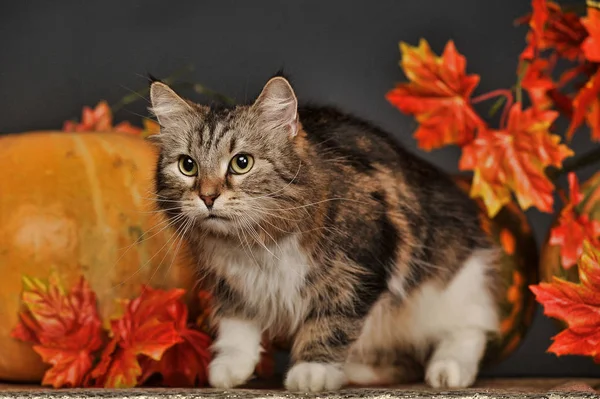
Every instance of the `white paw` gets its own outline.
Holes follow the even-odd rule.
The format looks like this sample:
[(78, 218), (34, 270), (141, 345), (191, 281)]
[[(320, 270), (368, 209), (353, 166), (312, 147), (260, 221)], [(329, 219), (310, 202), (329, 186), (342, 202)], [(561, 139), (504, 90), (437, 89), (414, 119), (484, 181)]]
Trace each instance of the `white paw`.
[(347, 384), (347, 380), (346, 376), (342, 370), (340, 365), (334, 364), (319, 363), (313, 362), (303, 362), (295, 365), (288, 371), (285, 381), (285, 386), (287, 390), (292, 391), (310, 392), (331, 391), (340, 389), (343, 385)]
[(445, 360), (434, 360), (428, 365), (425, 377), (426, 382), (431, 386), (435, 388), (464, 388), (470, 386), (475, 380), (477, 372), (477, 369), (473, 367), (463, 367), (460, 363), (453, 359), (449, 359)]
[(228, 389), (243, 384), (251, 377), (255, 369), (256, 363), (255, 359), (242, 352), (230, 352), (220, 354), (213, 359), (209, 366), (209, 375), (208, 377), (209, 383), (213, 388)]

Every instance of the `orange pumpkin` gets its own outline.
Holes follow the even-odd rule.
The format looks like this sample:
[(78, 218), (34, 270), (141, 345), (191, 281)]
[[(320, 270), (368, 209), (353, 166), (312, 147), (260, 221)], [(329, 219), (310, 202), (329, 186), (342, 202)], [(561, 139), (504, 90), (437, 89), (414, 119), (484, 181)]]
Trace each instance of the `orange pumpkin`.
[(0, 170), (4, 171), (0, 184), (0, 314), (0, 379), (12, 381), (39, 381), (46, 368), (30, 345), (11, 338), (10, 331), (16, 324), (20, 301), (22, 274), (45, 279), (54, 270), (68, 288), (82, 275), (87, 279), (98, 296), (100, 315), (105, 322), (116, 311), (114, 298), (129, 298), (137, 294), (141, 283), (163, 288), (181, 287), (189, 290), (194, 281), (191, 269), (186, 267), (185, 248), (179, 248), (179, 255), (174, 255), (179, 241), (155, 209), (151, 199), (153, 170), (157, 155), (153, 146), (134, 136), (115, 133), (72, 133), (45, 131), (0, 136)]

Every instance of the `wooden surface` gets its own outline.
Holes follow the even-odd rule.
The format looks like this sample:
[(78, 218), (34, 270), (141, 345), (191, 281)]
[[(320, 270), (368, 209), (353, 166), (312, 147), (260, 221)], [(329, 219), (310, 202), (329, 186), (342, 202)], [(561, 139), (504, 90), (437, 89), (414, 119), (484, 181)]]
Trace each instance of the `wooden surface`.
[(6, 384), (0, 383), (0, 399), (73, 399), (94, 397), (110, 399), (115, 398), (147, 399), (218, 398), (252, 399), (261, 398), (326, 398), (349, 399), (353, 398), (378, 399), (387, 399), (400, 398), (404, 399), (431, 398), (473, 399), (494, 398), (547, 398), (551, 399), (572, 398), (600, 398), (600, 379), (554, 379), (492, 379), (480, 380), (471, 388), (460, 390), (450, 390), (436, 391), (422, 384), (380, 388), (348, 388), (337, 392), (317, 394), (296, 394), (283, 391), (277, 382), (268, 383), (257, 381), (251, 382), (243, 389), (224, 391), (202, 388), (190, 389), (141, 388), (117, 390), (93, 389), (63, 389), (57, 390), (30, 385)]

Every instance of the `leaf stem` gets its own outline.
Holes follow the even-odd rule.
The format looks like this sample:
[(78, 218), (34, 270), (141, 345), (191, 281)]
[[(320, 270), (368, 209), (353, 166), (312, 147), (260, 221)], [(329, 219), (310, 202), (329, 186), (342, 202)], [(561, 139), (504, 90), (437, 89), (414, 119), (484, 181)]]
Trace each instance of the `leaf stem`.
[(472, 99), (471, 102), (475, 104), (497, 97), (502, 96), (506, 99), (506, 103), (501, 117), (500, 125), (503, 129), (506, 124), (508, 113), (514, 102), (512, 91), (509, 89), (498, 89), (487, 93), (483, 94)]
[(560, 177), (568, 173), (600, 162), (600, 146), (599, 146), (579, 156), (565, 160), (561, 169), (553, 168), (546, 173), (551, 180), (556, 181)]

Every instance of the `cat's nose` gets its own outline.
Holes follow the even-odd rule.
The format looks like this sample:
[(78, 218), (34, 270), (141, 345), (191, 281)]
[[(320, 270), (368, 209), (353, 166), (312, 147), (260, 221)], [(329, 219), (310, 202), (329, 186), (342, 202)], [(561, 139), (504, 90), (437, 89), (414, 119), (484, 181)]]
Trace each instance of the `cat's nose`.
[(220, 193), (215, 193), (213, 194), (209, 194), (205, 195), (203, 194), (199, 194), (200, 199), (203, 201), (209, 210), (211, 209), (213, 205), (215, 200), (219, 197)]

